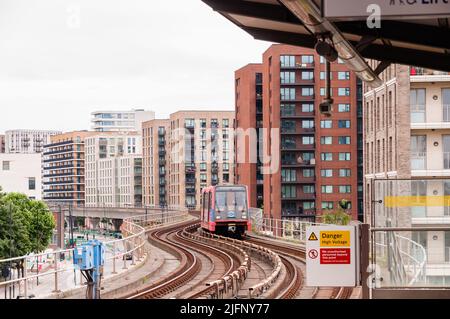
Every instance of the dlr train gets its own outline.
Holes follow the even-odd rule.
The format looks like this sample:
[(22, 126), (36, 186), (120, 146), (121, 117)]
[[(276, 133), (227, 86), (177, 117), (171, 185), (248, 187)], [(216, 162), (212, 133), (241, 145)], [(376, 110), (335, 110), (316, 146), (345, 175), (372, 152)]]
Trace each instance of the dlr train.
[(224, 185), (222, 186), (212, 186), (204, 188), (202, 192), (201, 227), (209, 232), (222, 235), (240, 238), (247, 230), (251, 230), (251, 224), (248, 205), (249, 204), (247, 187), (244, 185)]

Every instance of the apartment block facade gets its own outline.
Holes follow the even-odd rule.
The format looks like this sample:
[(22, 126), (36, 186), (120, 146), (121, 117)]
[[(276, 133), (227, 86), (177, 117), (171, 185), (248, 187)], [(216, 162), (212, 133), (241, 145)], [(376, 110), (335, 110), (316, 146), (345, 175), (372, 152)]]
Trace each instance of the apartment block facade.
[(142, 155), (141, 136), (136, 132), (104, 132), (89, 136), (85, 140), (85, 185), (86, 191), (85, 206), (90, 207), (138, 207), (142, 206)]
[(168, 179), (169, 159), (170, 155), (169, 151), (170, 125), (170, 120), (166, 119), (158, 120), (149, 121), (144, 123), (143, 128), (143, 188), (144, 204), (151, 206), (160, 206), (164, 207), (168, 205)]
[(59, 131), (35, 130), (29, 130), (20, 129), (16, 130), (9, 130), (5, 132), (5, 153), (41, 153), (43, 150), (45, 145), (49, 144), (51, 136), (57, 135), (62, 133)]
[[(382, 73), (383, 85), (377, 88), (364, 87), (365, 106), (364, 111), (365, 143), (364, 151), (365, 195), (365, 218), (367, 222), (375, 220), (379, 225), (379, 220), (384, 216), (395, 216), (400, 226), (409, 227), (448, 227), (450, 223), (450, 212), (446, 198), (450, 195), (450, 111), (450, 77), (448, 73), (400, 65), (392, 65)], [(450, 272), (447, 267), (450, 260), (450, 231), (415, 231), (410, 234), (412, 240), (425, 248), (427, 255), (427, 279), (428, 283), (446, 284), (450, 283)], [(416, 205), (386, 209), (380, 201), (385, 195), (406, 195), (421, 198), (441, 198), (440, 206), (433, 204), (421, 206)], [(376, 67), (376, 62), (371, 61), (372, 65)], [(391, 185), (402, 185), (396, 187)]]
[[(334, 103), (331, 116), (321, 114), (318, 107), (325, 96), (325, 60), (309, 49), (286, 45), (272, 45), (263, 55), (263, 63), (257, 67), (250, 65), (236, 72), (236, 126), (245, 129), (251, 127), (258, 128), (262, 127), (269, 132), (266, 136), (258, 137), (265, 155), (270, 156), (270, 161), (264, 160), (262, 166), (268, 173), (263, 174), (263, 204), (265, 217), (280, 218), (302, 218), (313, 220), (323, 213), (338, 208), (338, 202), (344, 199), (350, 202), (350, 211), (354, 220), (362, 217), (362, 162), (357, 161), (362, 152), (362, 96), (358, 90), (362, 88), (355, 75), (339, 62), (331, 64), (331, 84)], [(237, 183), (249, 183), (251, 189), (255, 182), (247, 163), (237, 162)], [(256, 75), (262, 71), (262, 96), (257, 92)], [(262, 121), (257, 111), (257, 102), (254, 97), (262, 98)]]
[(25, 194), (30, 198), (39, 200), (42, 199), (42, 187), (41, 164), (41, 154), (34, 153), (28, 154), (6, 154), (2, 153), (0, 156), (0, 186), (3, 192), (17, 192)]
[(42, 156), (43, 196), (44, 200), (50, 202), (57, 202), (71, 204), (75, 206), (83, 206), (85, 202), (85, 139), (96, 132), (78, 131), (51, 136), (50, 140), (50, 144), (45, 145)]
[(0, 153), (5, 153), (6, 149), (5, 144), (5, 136), (4, 134), (0, 134)]
[(151, 120), (155, 118), (155, 113), (152, 111), (147, 111), (143, 109), (135, 109), (127, 111), (96, 111), (91, 113), (91, 130), (99, 132), (124, 131), (122, 132), (131, 131), (135, 131), (140, 132), (142, 128), (142, 122)]
[(144, 191), (144, 205), (165, 205), (186, 207), (192, 209), (199, 209), (201, 204), (201, 190), (207, 186), (230, 183), (234, 184), (234, 163), (233, 158), (234, 144), (233, 135), (234, 111), (180, 111), (170, 115), (169, 120), (148, 121), (143, 124), (144, 176), (143, 175)]

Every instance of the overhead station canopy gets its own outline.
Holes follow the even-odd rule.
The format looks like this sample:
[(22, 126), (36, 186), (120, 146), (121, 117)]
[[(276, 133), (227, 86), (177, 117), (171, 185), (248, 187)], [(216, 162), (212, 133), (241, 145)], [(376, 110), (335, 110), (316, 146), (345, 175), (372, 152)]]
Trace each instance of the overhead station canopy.
[[(324, 40), (332, 45), (341, 59), (365, 81), (373, 86), (381, 84), (378, 74), (391, 63), (403, 64), (450, 72), (450, 1), (434, 0), (278, 0), (201, 0), (257, 39), (312, 48), (320, 41)], [(375, 71), (371, 69), (364, 58), (382, 61)], [(380, 17), (378, 26), (376, 22), (378, 12)], [(369, 6), (376, 3), (377, 7)]]

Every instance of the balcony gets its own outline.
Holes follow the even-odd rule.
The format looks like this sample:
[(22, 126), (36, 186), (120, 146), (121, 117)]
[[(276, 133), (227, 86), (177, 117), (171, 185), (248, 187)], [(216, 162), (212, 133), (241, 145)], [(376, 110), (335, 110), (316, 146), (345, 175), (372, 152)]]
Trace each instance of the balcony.
[(73, 160), (74, 158), (74, 156), (67, 156), (69, 157), (65, 157), (57, 158), (47, 159), (43, 160), (44, 163), (55, 162), (62, 161)]
[(196, 193), (196, 192), (195, 188), (187, 188), (186, 190), (186, 194), (189, 195), (195, 195)]
[(158, 140), (158, 146), (164, 146), (165, 144), (165, 140)]
[[(422, 170), (426, 169), (426, 153), (424, 152), (412, 152), (411, 155), (411, 170)], [(444, 152), (444, 166), (445, 168), (446, 157)], [(447, 162), (449, 158), (447, 158)]]
[(285, 70), (292, 69), (314, 69), (315, 65), (315, 63), (305, 63), (297, 62), (294, 64), (286, 64), (280, 63), (280, 69), (287, 69)]
[(69, 152), (73, 152), (73, 147), (69, 147), (71, 148), (57, 150), (49, 151), (43, 153), (43, 155), (49, 155), (65, 153)]
[(194, 172), (194, 175), (196, 171), (196, 167), (194, 166), (186, 166), (185, 169), (185, 173), (189, 174), (193, 174)]
[(194, 178), (186, 178), (185, 183), (188, 184), (196, 184), (196, 179)]
[(163, 130), (159, 129), (158, 132), (158, 136), (165, 136), (165, 130)]
[(165, 170), (160, 170), (159, 173), (160, 176), (165, 176), (166, 174)]
[(159, 150), (158, 153), (159, 156), (165, 156), (166, 155), (166, 151), (164, 150)]
[(160, 180), (159, 183), (160, 186), (165, 186), (166, 184), (165, 178), (164, 180)]
[(159, 162), (159, 166), (165, 166), (166, 164), (166, 160), (164, 159), (161, 160), (160, 158)]

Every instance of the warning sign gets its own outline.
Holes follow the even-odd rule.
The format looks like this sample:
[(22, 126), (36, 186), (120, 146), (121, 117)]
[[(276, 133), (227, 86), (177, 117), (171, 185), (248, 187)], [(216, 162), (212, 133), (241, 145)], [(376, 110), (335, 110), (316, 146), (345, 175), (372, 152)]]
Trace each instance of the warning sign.
[(351, 257), (350, 256), (350, 248), (334, 248), (330, 249), (320, 249), (320, 263), (323, 264), (350, 264)]
[(308, 240), (310, 241), (314, 241), (318, 240), (318, 239), (314, 232), (312, 232), (309, 237)]
[(321, 231), (320, 234), (320, 246), (323, 247), (336, 247), (334, 246), (340, 247), (345, 246), (349, 247), (350, 245), (350, 231)]
[(319, 226), (310, 226), (306, 228), (306, 285), (317, 287), (353, 287), (357, 285), (359, 273), (357, 269), (358, 261), (357, 241), (358, 235), (356, 226), (325, 225)]
[(313, 249), (308, 252), (308, 256), (312, 259), (316, 259), (318, 256), (318, 251), (314, 249)]

